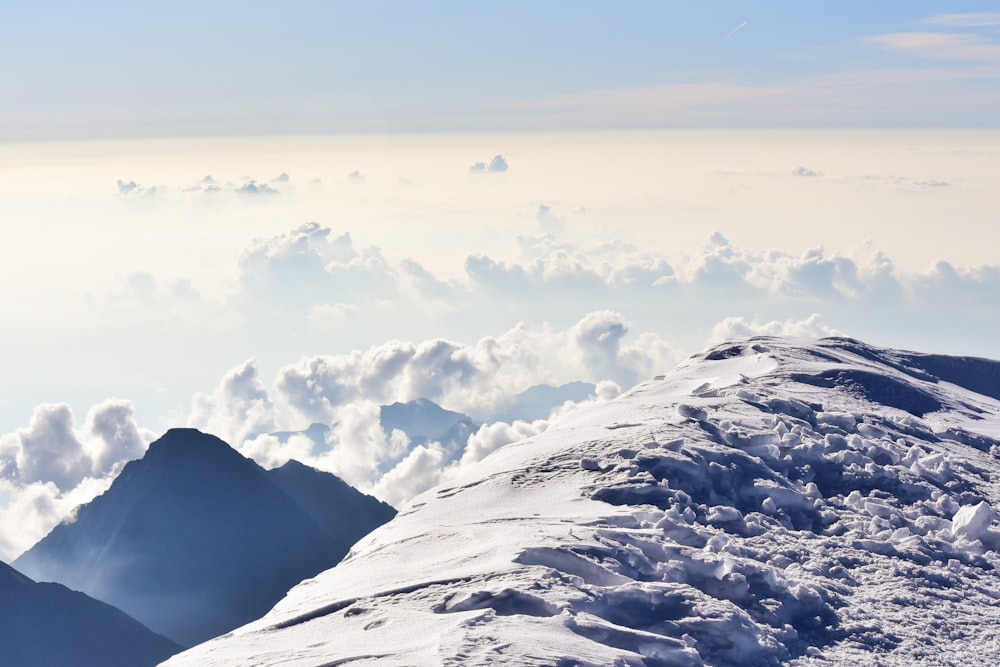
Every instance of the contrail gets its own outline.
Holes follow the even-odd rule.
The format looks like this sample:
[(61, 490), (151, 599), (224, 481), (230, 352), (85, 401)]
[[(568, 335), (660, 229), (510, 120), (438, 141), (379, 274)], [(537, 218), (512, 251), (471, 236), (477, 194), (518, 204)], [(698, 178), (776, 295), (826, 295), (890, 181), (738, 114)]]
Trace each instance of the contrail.
[(724, 42), (730, 38), (734, 34), (740, 30), (747, 25), (748, 21), (743, 21), (733, 29), (722, 39), (720, 43)]

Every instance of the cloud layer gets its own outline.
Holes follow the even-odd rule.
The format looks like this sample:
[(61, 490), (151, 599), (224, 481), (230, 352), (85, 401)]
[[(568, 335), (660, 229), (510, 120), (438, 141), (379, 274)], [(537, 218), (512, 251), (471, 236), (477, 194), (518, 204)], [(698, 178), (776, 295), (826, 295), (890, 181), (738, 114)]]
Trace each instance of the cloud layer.
[[(350, 233), (312, 222), (250, 241), (235, 260), (237, 279), (228, 297), (208, 302), (189, 282), (160, 283), (145, 271), (125, 276), (119, 293), (91, 301), (97, 311), (128, 322), (144, 303), (157, 305), (156, 326), (172, 326), (211, 358), (239, 356), (246, 331), (258, 342), (297, 340), (298, 349), (330, 350), (276, 358), (267, 345), (221, 373), (217, 385), (199, 391), (169, 420), (216, 433), (267, 466), (294, 458), (328, 470), (398, 505), (507, 443), (543, 430), (549, 422), (493, 422), (521, 391), (538, 384), (584, 380), (600, 385), (603, 399), (669, 368), (681, 358), (718, 339), (758, 334), (849, 335), (903, 347), (935, 349), (929, 342), (944, 334), (956, 346), (979, 344), (1000, 325), (995, 303), (1000, 290), (1000, 265), (960, 266), (941, 260), (922, 272), (901, 272), (884, 252), (863, 243), (849, 254), (816, 247), (800, 253), (742, 248), (716, 232), (697, 248), (663, 255), (616, 238), (589, 243), (572, 234), (548, 205), (536, 205), (534, 222), (558, 232), (517, 236), (514, 254), (472, 253), (457, 258), (450, 275), (413, 257), (391, 257), (375, 246), (358, 247)], [(11, 558), (50, 528), (73, 507), (103, 490), (125, 461), (140, 456), (155, 434), (137, 424), (132, 402), (112, 398), (94, 405), (79, 424), (67, 403), (38, 405), (27, 425), (0, 436), (0, 557)], [(410, 442), (404, 433), (382, 431), (378, 406), (425, 397), (482, 423), (457, 457), (443, 442)], [(331, 427), (322, 442), (304, 435), (274, 436), (281, 429), (302, 429), (314, 421)], [(217, 328), (185, 329), (185, 322), (207, 319)], [(821, 173), (802, 166), (792, 174), (821, 180)], [(126, 196), (141, 187), (123, 184)]]

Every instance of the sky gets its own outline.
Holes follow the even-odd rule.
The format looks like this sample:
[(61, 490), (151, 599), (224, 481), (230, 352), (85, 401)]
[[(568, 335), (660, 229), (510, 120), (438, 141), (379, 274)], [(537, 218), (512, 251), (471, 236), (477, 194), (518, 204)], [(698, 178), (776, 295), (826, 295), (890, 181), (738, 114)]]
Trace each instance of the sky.
[[(483, 422), (462, 465), (548, 425), (492, 423), (517, 393), (537, 383), (593, 382), (603, 401), (725, 337), (751, 334), (848, 335), (891, 347), (995, 357), (1000, 283), (996, 196), (1000, 181), (1000, 15), (985, 3), (753, 3), (425, 2), (176, 3), (139, 10), (123, 3), (14, 2), (6, 4), (0, 34), (0, 91), (0, 369), (0, 559), (12, 559), (74, 507), (105, 488), (119, 468), (168, 427), (190, 425), (215, 433), (268, 466), (296, 455), (396, 504), (449, 474), (440, 447), (409, 445), (377, 426), (378, 405), (424, 397)], [(313, 422), (337, 424), (327, 450), (267, 435)]]

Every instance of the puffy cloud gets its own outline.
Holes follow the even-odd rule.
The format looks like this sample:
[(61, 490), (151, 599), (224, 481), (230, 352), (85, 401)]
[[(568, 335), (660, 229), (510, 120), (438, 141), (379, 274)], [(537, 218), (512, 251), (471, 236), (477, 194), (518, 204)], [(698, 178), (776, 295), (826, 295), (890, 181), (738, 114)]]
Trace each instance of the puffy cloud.
[(563, 220), (554, 214), (550, 206), (543, 204), (539, 204), (535, 214), (535, 218), (543, 230), (550, 233), (563, 231), (565, 227)]
[(365, 177), (363, 173), (358, 170), (354, 170), (347, 175), (347, 179), (352, 182), (360, 184), (365, 182)]
[(819, 173), (807, 167), (801, 165), (792, 170), (791, 175), (799, 177), (815, 177), (819, 176)]
[(256, 360), (250, 359), (242, 364), (229, 370), (223, 377), (215, 390), (209, 394), (199, 392), (193, 397), (191, 414), (188, 420), (189, 425), (214, 434), (231, 443), (240, 443), (253, 436), (276, 430), (275, 409), (264, 383), (260, 380)]
[(601, 311), (588, 314), (572, 328), (571, 332), (574, 345), (580, 356), (590, 378), (601, 380), (614, 380), (625, 386), (631, 386), (651, 375), (650, 369), (668, 369), (677, 356), (666, 342), (651, 334), (643, 334), (634, 345), (623, 345), (623, 340), (629, 331), (628, 325), (621, 314), (613, 311)]
[(38, 482), (53, 482), (60, 490), (68, 490), (77, 484), (90, 472), (91, 463), (76, 433), (73, 412), (68, 404), (44, 404), (36, 408), (27, 428), (19, 429), (12, 437), (18, 445), (8, 444), (2, 448), (8, 452), (14, 451), (18, 480), (25, 483)]
[(112, 480), (111, 475), (101, 478), (85, 478), (71, 490), (62, 491), (51, 482), (38, 482), (22, 485), (0, 478), (0, 500), (7, 500), (0, 503), (0, 561), (10, 562), (46, 535), (63, 520), (71, 518), (74, 509), (106, 491)]
[(382, 429), (380, 421), (381, 409), (376, 403), (369, 401), (356, 401), (339, 408), (335, 416), (336, 422), (326, 438), (333, 448), (323, 457), (326, 469), (330, 470), (352, 485), (368, 487), (380, 464), (392, 444)]
[(495, 155), (486, 167), (487, 172), (499, 173), (506, 172), (509, 167), (507, 162), (502, 155)]
[[(492, 413), (513, 401), (516, 395), (533, 385), (571, 379), (606, 370), (597, 366), (616, 361), (627, 368), (628, 377), (652, 374), (668, 349), (664, 341), (650, 334), (631, 336), (619, 314), (599, 312), (589, 315), (566, 331), (518, 326), (496, 337), (484, 337), (471, 346), (437, 338), (417, 343), (394, 341), (347, 354), (309, 357), (280, 369), (275, 385), (276, 404), (312, 421), (331, 425), (322, 444), (303, 434), (271, 434), (263, 431), (275, 428), (274, 409), (251, 361), (229, 371), (212, 394), (199, 394), (193, 402), (190, 423), (224, 436), (244, 454), (271, 468), (293, 458), (335, 474), (397, 505), (502, 446), (545, 430), (548, 420), (487, 423), (472, 434), (464, 450), (456, 453), (433, 441), (414, 445), (402, 431), (383, 431), (380, 405), (426, 397), (447, 408), (474, 416)], [(598, 381), (595, 400), (607, 400), (621, 392), (615, 380)], [(588, 369), (581, 350), (596, 346), (599, 363)], [(554, 410), (559, 415), (576, 407), (570, 401)], [(263, 428), (253, 414), (269, 416)]]
[(261, 434), (240, 443), (236, 442), (230, 443), (245, 456), (253, 459), (266, 468), (278, 467), (293, 459), (303, 463), (312, 465), (317, 454), (314, 441), (305, 434), (295, 433), (284, 439), (278, 437), (272, 434)]
[(85, 440), (84, 447), (91, 460), (91, 473), (98, 476), (112, 471), (123, 462), (140, 458), (153, 438), (153, 434), (147, 430), (139, 428), (134, 418), (134, 405), (129, 401), (118, 399), (110, 399), (91, 408), (86, 417), (84, 430), (96, 437)]
[(283, 172), (279, 174), (279, 175), (272, 179), (272, 182), (279, 183), (287, 183), (290, 181), (290, 177), (287, 173)]
[(481, 426), (477, 432), (470, 436), (460, 462), (460, 466), (465, 466), (478, 462), (494, 451), (508, 444), (520, 441), (543, 432), (548, 428), (549, 424), (548, 420), (537, 420), (530, 423), (522, 421), (511, 423), (498, 422)]
[(748, 321), (742, 316), (727, 317), (713, 327), (709, 343), (720, 342), (727, 339), (760, 335), (777, 336), (790, 336), (810, 338), (817, 338), (831, 336), (841, 336), (845, 334), (827, 325), (818, 314), (814, 313), (805, 319), (799, 320), (772, 321), (764, 322), (757, 320)]
[(145, 187), (133, 180), (125, 181), (118, 179), (116, 183), (119, 195), (125, 197), (154, 196), (158, 190), (155, 186)]
[(239, 187), (234, 189), (235, 192), (242, 195), (269, 195), (278, 194), (279, 191), (266, 183), (260, 183), (255, 180), (250, 180)]
[(479, 418), (495, 413), (520, 392), (533, 385), (585, 379), (594, 381), (609, 380), (628, 386), (679, 360), (680, 355), (660, 337), (648, 332), (632, 337), (622, 316), (606, 310), (588, 315), (567, 330), (517, 326), (496, 337), (485, 336), (472, 345), (432, 338), (419, 343), (394, 341), (344, 354), (311, 356), (281, 368), (275, 387), (283, 403), (309, 421), (332, 422), (338, 408), (360, 399), (384, 404), (427, 398), (447, 408)]
[(110, 399), (90, 408), (82, 428), (77, 426), (72, 410), (67, 404), (45, 404), (36, 408), (27, 427), (0, 436), (0, 560), (10, 560), (46, 534), (78, 505), (88, 501), (105, 490), (126, 461), (141, 457), (154, 434), (138, 427), (134, 419), (132, 402), (116, 399)]
[(496, 155), (488, 163), (480, 162), (474, 163), (470, 168), (470, 172), (477, 173), (504, 173), (509, 169), (509, 165), (502, 155)]
[(491, 357), (488, 341), (474, 348), (442, 340), (430, 340), (419, 344), (391, 341), (362, 352), (355, 350), (351, 354), (310, 357), (280, 370), (277, 386), (289, 404), (310, 420), (329, 421), (337, 407), (361, 399), (381, 402), (406, 401), (421, 397), (439, 401), (469, 385), (497, 366), (497, 360)]
[(311, 222), (300, 225), (287, 233), (272, 237), (254, 239), (240, 256), (239, 267), (244, 297), (259, 305), (263, 302), (283, 313), (291, 310), (307, 314), (314, 304), (356, 302), (366, 297), (370, 299), (394, 295), (397, 291), (397, 276), (377, 248), (371, 247), (356, 251), (349, 232), (334, 237), (330, 228)]
[(461, 288), (457, 285), (440, 280), (431, 272), (418, 263), (410, 259), (405, 259), (399, 264), (402, 272), (409, 280), (411, 285), (419, 294), (431, 299), (447, 302), (452, 301), (459, 297)]
[(401, 461), (387, 473), (380, 478), (371, 491), (376, 496), (395, 507), (400, 507), (413, 497), (438, 484), (444, 471), (443, 461), (446, 453), (439, 443), (433, 442), (426, 445), (418, 445)]

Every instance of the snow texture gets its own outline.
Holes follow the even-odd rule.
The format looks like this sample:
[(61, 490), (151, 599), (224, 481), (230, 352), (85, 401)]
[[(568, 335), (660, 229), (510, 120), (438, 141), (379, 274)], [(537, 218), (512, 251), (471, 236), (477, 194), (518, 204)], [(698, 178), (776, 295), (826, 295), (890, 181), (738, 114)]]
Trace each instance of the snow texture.
[(878, 349), (850, 339), (755, 338), (716, 346), (616, 399), (570, 412), (545, 433), (499, 449), (460, 477), (415, 498), (394, 520), (362, 539), (340, 565), (298, 585), (262, 619), (170, 659), (167, 665), (645, 665), (979, 665), (1000, 663), (1000, 536), (996, 524), (1000, 495), (1000, 362)]

